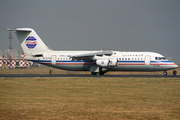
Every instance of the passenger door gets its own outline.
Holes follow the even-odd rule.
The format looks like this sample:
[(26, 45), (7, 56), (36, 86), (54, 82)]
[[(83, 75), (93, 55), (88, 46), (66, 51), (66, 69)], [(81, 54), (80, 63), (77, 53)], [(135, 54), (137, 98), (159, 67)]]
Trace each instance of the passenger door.
[(56, 55), (52, 55), (51, 57), (51, 61), (52, 65), (56, 65)]
[(145, 58), (145, 65), (150, 65), (150, 61), (151, 57), (150, 55), (146, 55)]

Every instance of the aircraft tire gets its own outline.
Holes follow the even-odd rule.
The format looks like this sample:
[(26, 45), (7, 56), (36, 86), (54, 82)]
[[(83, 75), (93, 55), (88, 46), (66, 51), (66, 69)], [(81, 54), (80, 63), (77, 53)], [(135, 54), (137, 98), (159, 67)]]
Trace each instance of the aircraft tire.
[(167, 72), (165, 70), (163, 74), (164, 74), (165, 77), (167, 74)]
[(104, 75), (106, 73), (102, 72), (99, 72), (99, 75)]
[(176, 74), (177, 76), (177, 71), (175, 69), (173, 72), (174, 77)]
[(97, 72), (91, 72), (91, 75), (97, 75)]

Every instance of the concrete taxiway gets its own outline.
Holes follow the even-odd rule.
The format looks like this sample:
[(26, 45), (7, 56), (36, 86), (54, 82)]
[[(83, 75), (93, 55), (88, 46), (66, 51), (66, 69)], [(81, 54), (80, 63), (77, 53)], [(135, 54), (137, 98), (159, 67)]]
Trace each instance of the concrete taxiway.
[(168, 76), (160, 75), (85, 75), (69, 74), (64, 75), (66, 74), (51, 74), (53, 75), (47, 74), (0, 74), (0, 77), (134, 77), (138, 78), (136, 77), (142, 78), (146, 78), (144, 77), (151, 78), (157, 78), (155, 77), (160, 78), (160, 77), (167, 78), (180, 78), (180, 75), (175, 75), (177, 76), (171, 75), (166, 75)]

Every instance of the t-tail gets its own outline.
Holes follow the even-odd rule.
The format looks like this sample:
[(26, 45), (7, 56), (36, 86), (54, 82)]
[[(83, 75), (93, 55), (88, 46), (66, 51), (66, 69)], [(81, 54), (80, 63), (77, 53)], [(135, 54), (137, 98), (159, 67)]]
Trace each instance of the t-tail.
[(19, 41), (20, 41), (21, 46), (23, 50), (26, 55), (34, 55), (43, 53), (52, 51), (45, 45), (41, 39), (36, 33), (33, 29), (29, 28), (17, 28), (15, 31)]

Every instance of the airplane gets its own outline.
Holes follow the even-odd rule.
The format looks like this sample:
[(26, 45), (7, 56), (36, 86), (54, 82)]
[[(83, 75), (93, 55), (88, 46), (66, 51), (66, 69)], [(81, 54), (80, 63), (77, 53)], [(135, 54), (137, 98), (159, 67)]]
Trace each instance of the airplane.
[[(56, 51), (51, 49), (44, 44), (44, 43), (34, 30), (30, 28), (18, 28), (14, 29), (10, 29), (15, 32), (23, 50), (25, 54), (25, 59), (45, 65), (56, 68), (71, 71), (90, 71), (92, 75), (103, 75), (109, 71), (164, 71), (163, 74), (167, 76), (167, 70), (169, 70), (177, 68), (179, 66), (165, 58), (164, 56), (158, 53), (152, 52), (132, 52), (116, 51), (112, 50), (104, 51), (101, 50), (97, 51)], [(177, 75), (177, 71), (173, 70), (173, 75)]]

